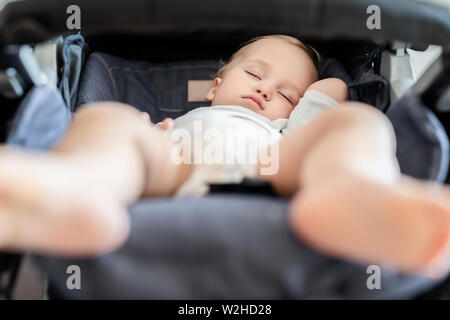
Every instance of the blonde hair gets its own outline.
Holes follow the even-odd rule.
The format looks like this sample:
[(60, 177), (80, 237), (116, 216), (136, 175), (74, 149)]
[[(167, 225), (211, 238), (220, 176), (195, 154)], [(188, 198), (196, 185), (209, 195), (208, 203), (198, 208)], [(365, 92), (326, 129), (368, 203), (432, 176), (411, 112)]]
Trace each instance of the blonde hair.
[(322, 59), (322, 57), (318, 51), (309, 45), (303, 42), (296, 38), (290, 36), (278, 34), (273, 34), (271, 35), (259, 36), (251, 39), (243, 44), (231, 57), (227, 62), (220, 60), (221, 66), (215, 75), (215, 77), (223, 78), (228, 69), (231, 64), (248, 46), (257, 41), (264, 39), (279, 39), (291, 44), (300, 48), (306, 52), (313, 62), (317, 71), (317, 65)]

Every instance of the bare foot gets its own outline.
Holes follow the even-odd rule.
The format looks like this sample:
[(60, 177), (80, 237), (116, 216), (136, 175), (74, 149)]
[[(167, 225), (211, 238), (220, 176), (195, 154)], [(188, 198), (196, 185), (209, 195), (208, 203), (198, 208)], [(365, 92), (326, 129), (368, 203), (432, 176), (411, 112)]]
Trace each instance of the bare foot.
[(110, 199), (97, 188), (82, 181), (79, 171), (71, 167), (66, 160), (54, 155), (24, 152), (6, 147), (0, 147), (0, 249), (9, 251), (24, 250), (30, 250), (43, 253), (71, 255), (86, 255), (102, 253), (115, 249), (123, 243), (128, 235), (129, 225), (126, 209)]
[(438, 189), (430, 184), (407, 178), (401, 178), (399, 183), (392, 185), (385, 185), (347, 175), (331, 180), (297, 193), (290, 205), (290, 224), (296, 234), (317, 249), (329, 254), (363, 263), (372, 263), (394, 268), (400, 271), (416, 273), (423, 273), (433, 276), (441, 276), (448, 272), (450, 264), (450, 193), (447, 188)]

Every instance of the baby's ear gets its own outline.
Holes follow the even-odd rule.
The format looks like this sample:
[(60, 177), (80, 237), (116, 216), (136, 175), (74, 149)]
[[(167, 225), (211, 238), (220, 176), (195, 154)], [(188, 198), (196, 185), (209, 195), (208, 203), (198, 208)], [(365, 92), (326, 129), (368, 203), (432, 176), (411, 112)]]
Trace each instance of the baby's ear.
[(218, 86), (221, 84), (222, 80), (221, 78), (216, 77), (214, 80), (212, 85), (205, 97), (205, 100), (208, 101), (212, 101), (214, 98), (215, 97)]

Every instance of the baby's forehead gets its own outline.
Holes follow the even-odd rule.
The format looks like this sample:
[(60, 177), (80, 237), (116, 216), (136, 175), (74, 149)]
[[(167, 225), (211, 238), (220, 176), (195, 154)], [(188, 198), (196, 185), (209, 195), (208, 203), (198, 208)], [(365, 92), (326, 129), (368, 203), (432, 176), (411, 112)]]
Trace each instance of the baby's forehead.
[(253, 64), (272, 69), (278, 70), (285, 76), (300, 81), (306, 78), (311, 78), (312, 82), (316, 81), (318, 74), (317, 69), (313, 60), (306, 51), (306, 50), (298, 46), (279, 39), (262, 39), (249, 44), (238, 51), (232, 62), (230, 67), (247, 64)]
[(238, 64), (245, 66), (246, 65), (252, 65), (260, 67), (264, 69), (272, 69), (278, 65), (280, 61), (281, 60), (277, 57), (270, 57), (254, 54), (250, 55), (241, 55), (243, 56), (237, 58), (235, 62)]
[[(314, 62), (305, 49), (293, 44), (285, 42), (286, 41), (275, 39), (262, 39), (248, 45), (241, 50), (234, 59), (245, 62), (249, 61), (254, 62), (260, 62), (262, 61), (268, 64), (275, 64), (288, 57), (292, 60), (303, 61), (314, 65)], [(268, 42), (276, 40), (279, 43)]]
[(296, 75), (300, 76), (304, 76), (304, 68), (301, 68), (301, 64), (294, 67), (290, 64), (286, 64), (283, 60), (278, 57), (262, 56), (256, 54), (252, 55), (244, 56), (237, 60), (237, 64), (243, 66), (254, 66), (259, 68), (263, 70), (279, 73), (288, 76)]

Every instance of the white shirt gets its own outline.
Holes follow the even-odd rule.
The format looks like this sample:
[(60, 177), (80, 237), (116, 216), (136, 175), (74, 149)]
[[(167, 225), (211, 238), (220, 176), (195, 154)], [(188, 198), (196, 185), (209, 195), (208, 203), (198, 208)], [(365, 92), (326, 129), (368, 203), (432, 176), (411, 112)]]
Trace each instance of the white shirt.
[[(167, 133), (171, 135), (181, 128), (191, 137), (190, 149), (193, 150), (190, 159), (195, 165), (193, 172), (190, 177), (177, 193), (178, 196), (191, 195), (202, 195), (208, 192), (208, 183), (240, 183), (244, 177), (254, 177), (256, 173), (256, 164), (246, 160), (242, 161), (243, 150), (256, 145), (260, 146), (279, 140), (285, 135), (299, 127), (303, 126), (324, 111), (337, 105), (336, 101), (327, 95), (315, 90), (307, 90), (291, 113), (288, 119), (271, 120), (245, 107), (234, 105), (220, 105), (209, 107), (201, 107), (193, 110), (178, 118), (174, 119), (174, 128)], [(195, 151), (203, 153), (205, 146), (204, 140), (210, 141), (214, 137), (221, 143), (220, 152), (223, 156), (220, 161), (205, 163), (203, 154), (194, 159)], [(239, 151), (236, 145), (240, 143), (245, 147)]]
[[(234, 105), (219, 105), (211, 107), (203, 107), (197, 108), (174, 120), (174, 128), (189, 127), (189, 123), (195, 120), (205, 119), (209, 117), (216, 116), (220, 118), (224, 123), (226, 118), (236, 119), (237, 118), (242, 118), (250, 120), (269, 131), (273, 129), (284, 135), (298, 127), (302, 126), (309, 122), (319, 114), (324, 111), (332, 107), (337, 105), (337, 102), (329, 96), (316, 90), (308, 90), (300, 100), (296, 107), (292, 111), (288, 119), (284, 118), (273, 120), (272, 121), (265, 117), (245, 107)], [(220, 123), (219, 126), (223, 127), (229, 124)], [(234, 124), (232, 127), (236, 127)]]

